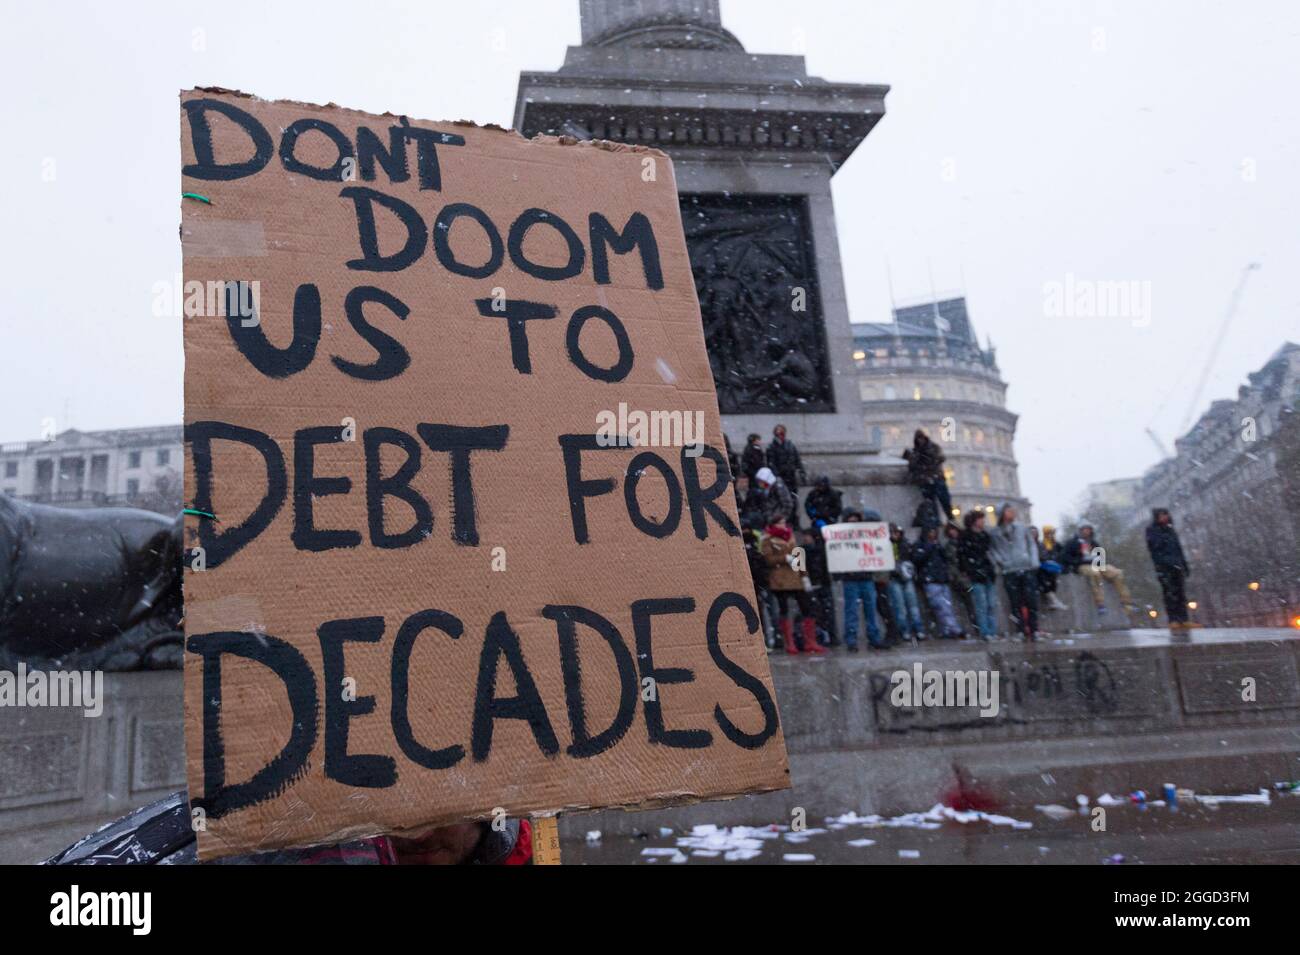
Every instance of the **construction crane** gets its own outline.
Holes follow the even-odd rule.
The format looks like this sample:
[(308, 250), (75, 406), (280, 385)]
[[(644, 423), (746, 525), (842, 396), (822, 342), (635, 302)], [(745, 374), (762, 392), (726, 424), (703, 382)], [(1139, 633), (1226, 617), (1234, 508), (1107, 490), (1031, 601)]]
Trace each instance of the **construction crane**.
[[(1260, 269), (1260, 263), (1250, 261), (1243, 269), (1229, 301), (1228, 307), (1206, 361), (1201, 372), (1184, 418), (1178, 430), (1179, 434), (1185, 433), (1197, 409), (1215, 360), (1242, 299), (1247, 282), (1251, 273)], [(1150, 424), (1144, 430), (1160, 452), (1162, 459), (1170, 457), (1170, 453)], [(1152, 424), (1164, 406), (1163, 401), (1152, 417)]]
[(1169, 452), (1163, 442), (1152, 428), (1148, 425), (1144, 430), (1153, 443), (1154, 443), (1161, 455), (1162, 460), (1171, 457)]

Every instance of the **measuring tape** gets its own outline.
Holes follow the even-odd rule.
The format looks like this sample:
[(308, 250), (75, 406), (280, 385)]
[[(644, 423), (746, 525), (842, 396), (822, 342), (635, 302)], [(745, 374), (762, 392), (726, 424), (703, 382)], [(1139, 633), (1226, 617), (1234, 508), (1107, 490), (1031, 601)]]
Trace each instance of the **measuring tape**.
[(531, 818), (532, 836), (532, 861), (534, 865), (561, 865), (561, 854), (557, 820), (555, 816)]

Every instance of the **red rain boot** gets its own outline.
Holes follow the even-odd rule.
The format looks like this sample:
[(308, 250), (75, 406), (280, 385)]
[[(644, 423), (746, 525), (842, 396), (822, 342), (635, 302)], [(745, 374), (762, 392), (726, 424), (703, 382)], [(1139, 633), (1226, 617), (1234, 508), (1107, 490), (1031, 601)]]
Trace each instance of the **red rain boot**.
[(779, 621), (779, 628), (781, 632), (786, 653), (790, 655), (798, 655), (799, 651), (795, 644), (793, 632), (793, 622), (788, 619), (783, 619)]
[(823, 655), (828, 651), (818, 643), (816, 636), (815, 620), (805, 617), (802, 621), (802, 634), (803, 650), (804, 654)]

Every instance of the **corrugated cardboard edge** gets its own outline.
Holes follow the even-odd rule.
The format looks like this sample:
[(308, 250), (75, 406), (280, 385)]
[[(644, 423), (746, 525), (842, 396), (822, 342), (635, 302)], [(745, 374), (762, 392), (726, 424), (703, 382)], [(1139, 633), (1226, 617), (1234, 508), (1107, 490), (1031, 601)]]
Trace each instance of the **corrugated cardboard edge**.
[[(635, 803), (591, 805), (570, 802), (553, 808), (531, 808), (522, 813), (522, 817), (564, 815), (611, 811), (636, 812), (678, 807), (708, 802), (727, 802), (746, 796), (791, 790), (788, 766), (784, 786), (759, 787), (727, 795), (703, 795), (688, 791), (669, 793)], [(437, 829), (460, 822), (485, 822), (494, 818), (490, 812), (477, 817), (461, 818), (452, 822), (437, 822), (408, 829), (398, 830), (365, 826), (345, 828), (318, 842), (294, 843), (292, 847), (304, 849), (335, 845), (360, 840), (385, 836), (418, 839)], [(200, 834), (198, 855), (201, 862), (238, 855), (277, 851), (287, 847), (280, 844), (270, 844), (263, 849), (240, 846), (233, 850), (215, 851), (213, 843), (224, 843), (219, 832), (205, 831)]]

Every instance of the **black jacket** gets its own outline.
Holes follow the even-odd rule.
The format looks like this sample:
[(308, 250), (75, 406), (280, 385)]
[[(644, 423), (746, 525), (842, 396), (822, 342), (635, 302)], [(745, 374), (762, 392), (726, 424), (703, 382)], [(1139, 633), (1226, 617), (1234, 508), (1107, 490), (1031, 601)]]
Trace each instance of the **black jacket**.
[(973, 583), (994, 583), (996, 579), (996, 569), (989, 555), (991, 540), (987, 531), (975, 531), (967, 529), (962, 532), (958, 544), (959, 561), (962, 573)]
[(804, 470), (798, 449), (794, 443), (788, 439), (783, 442), (779, 442), (774, 439), (769, 445), (767, 451), (767, 464), (777, 475), (783, 479), (788, 487), (793, 491), (799, 487), (798, 477)]
[(829, 586), (831, 581), (825, 547), (825, 543), (819, 539), (815, 544), (805, 546), (806, 564), (808, 578), (815, 587)]
[(741, 461), (741, 472), (752, 481), (758, 470), (767, 465), (765, 453), (761, 445), (750, 444), (743, 450)]
[(1102, 546), (1095, 534), (1089, 543), (1090, 547), (1089, 552), (1085, 556), (1083, 539), (1077, 534), (1073, 537), (1063, 546), (1060, 559), (1064, 571), (1070, 573), (1077, 573), (1078, 568), (1084, 563), (1091, 561), (1091, 550)]
[(945, 460), (945, 456), (941, 448), (935, 443), (929, 440), (904, 451), (903, 456), (908, 463), (909, 476), (912, 482), (923, 485), (930, 484), (943, 476), (942, 466)]
[(920, 528), (922, 532), (933, 528), (941, 527), (939, 512), (932, 500), (923, 498), (917, 505), (911, 527)]
[(948, 561), (941, 541), (932, 542), (923, 540), (914, 545), (912, 557), (922, 583), (948, 584), (950, 580)]
[(828, 523), (837, 523), (840, 519), (842, 512), (842, 493), (834, 488), (814, 488), (808, 495), (804, 505), (806, 513), (814, 523), (818, 520), (822, 520)]
[(1187, 573), (1188, 565), (1177, 534), (1172, 525), (1153, 524), (1146, 528), (1146, 543), (1153, 562), (1157, 568), (1175, 568)]

